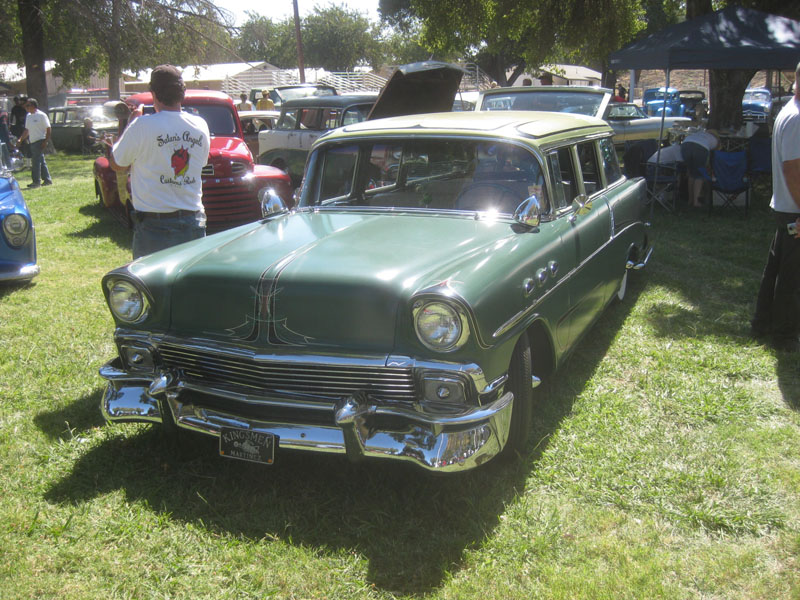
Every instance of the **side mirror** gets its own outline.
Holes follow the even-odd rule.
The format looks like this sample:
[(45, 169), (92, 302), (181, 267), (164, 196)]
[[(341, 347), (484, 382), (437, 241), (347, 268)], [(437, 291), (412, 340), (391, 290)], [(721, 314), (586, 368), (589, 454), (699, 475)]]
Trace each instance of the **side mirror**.
[(541, 221), (541, 206), (536, 196), (530, 196), (519, 205), (515, 211), (513, 216), (514, 220), (526, 227), (535, 228), (539, 226)]
[(261, 207), (262, 217), (267, 217), (288, 212), (289, 210), (283, 201), (272, 188), (265, 188), (260, 190), (258, 195)]

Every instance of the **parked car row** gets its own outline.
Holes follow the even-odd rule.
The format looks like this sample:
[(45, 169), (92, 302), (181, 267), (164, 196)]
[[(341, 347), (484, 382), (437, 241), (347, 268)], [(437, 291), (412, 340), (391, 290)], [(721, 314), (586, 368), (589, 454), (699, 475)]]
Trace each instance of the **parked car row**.
[[(144, 257), (106, 274), (101, 286), (115, 323), (117, 356), (100, 369), (108, 384), (100, 406), (107, 421), (157, 423), (170, 430), (217, 437), (220, 456), (271, 465), (286, 450), (342, 454), (355, 461), (370, 457), (404, 461), (430, 471), (457, 472), (483, 465), (498, 455), (512, 456), (524, 449), (534, 409), (533, 388), (554, 373), (611, 300), (624, 298), (629, 272), (646, 265), (652, 249), (640, 214), (646, 194), (643, 179), (626, 180), (617, 161), (611, 126), (594, 116), (518, 111), (441, 112), (372, 119), (359, 107), (347, 123), (341, 121), (348, 107), (339, 104), (335, 118), (321, 106), (296, 106), (286, 101), (280, 118), (293, 119), (291, 131), (302, 133), (305, 111), (317, 110), (339, 127), (319, 135), (310, 148), (295, 209), (268, 187), (261, 187), (262, 219)], [(431, 71), (425, 90), (432, 105), (452, 107), (452, 77)], [(408, 109), (409, 103), (384, 97), (383, 111)]]

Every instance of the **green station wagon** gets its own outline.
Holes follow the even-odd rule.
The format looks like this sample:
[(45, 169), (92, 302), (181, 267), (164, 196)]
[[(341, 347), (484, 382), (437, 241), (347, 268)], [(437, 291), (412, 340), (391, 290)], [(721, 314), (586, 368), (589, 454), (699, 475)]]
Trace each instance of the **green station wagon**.
[(263, 220), (147, 256), (105, 275), (102, 286), (116, 325), (117, 356), (100, 370), (108, 384), (101, 408), (108, 422), (150, 422), (218, 437), (221, 456), (270, 464), (288, 449), (407, 461), (433, 472), (459, 472), (524, 450), (533, 411), (533, 388), (552, 375), (610, 301), (625, 294), (628, 272), (646, 266), (651, 250), (641, 212), (645, 194), (643, 179), (627, 180), (621, 173), (612, 142), (613, 130), (599, 118), (564, 114), (502, 111), (441, 113), (379, 119), (346, 126), (319, 138), (309, 154), (298, 206), (290, 211), (269, 191), (262, 193)]

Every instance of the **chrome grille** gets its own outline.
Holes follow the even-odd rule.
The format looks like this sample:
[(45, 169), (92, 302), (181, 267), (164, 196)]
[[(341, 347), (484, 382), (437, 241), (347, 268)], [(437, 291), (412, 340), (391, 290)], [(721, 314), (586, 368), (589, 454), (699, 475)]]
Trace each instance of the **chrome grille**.
[(214, 165), (210, 163), (207, 163), (202, 169), (201, 176), (204, 177), (213, 177), (215, 172)]
[(365, 392), (375, 400), (402, 402), (411, 402), (415, 399), (412, 368), (398, 368), (348, 365), (304, 364), (273, 362), (260, 362), (248, 357), (230, 356), (165, 343), (158, 348), (165, 367), (179, 370), (186, 381), (207, 385), (223, 385), (241, 389), (246, 392), (261, 394), (274, 393), (295, 394), (327, 401), (344, 397), (360, 391)]
[(239, 177), (243, 176), (247, 174), (247, 164), (237, 161), (231, 161), (231, 172), (233, 177)]

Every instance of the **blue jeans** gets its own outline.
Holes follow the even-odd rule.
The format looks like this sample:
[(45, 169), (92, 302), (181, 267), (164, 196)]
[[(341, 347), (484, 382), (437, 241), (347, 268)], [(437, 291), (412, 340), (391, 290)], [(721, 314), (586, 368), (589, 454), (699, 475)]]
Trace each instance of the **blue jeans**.
[(46, 183), (52, 180), (44, 156), (44, 149), (47, 143), (43, 140), (38, 140), (38, 141), (30, 143), (30, 147), (32, 163), (31, 168), (33, 184), (40, 184), (40, 179), (43, 178)]
[(133, 258), (135, 259), (172, 246), (204, 237), (206, 229), (206, 215), (201, 212), (184, 214), (180, 216), (160, 217), (155, 213), (131, 212), (134, 227), (133, 242)]

